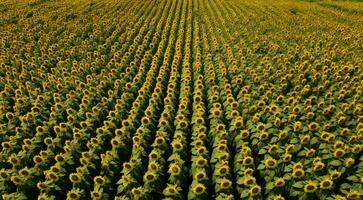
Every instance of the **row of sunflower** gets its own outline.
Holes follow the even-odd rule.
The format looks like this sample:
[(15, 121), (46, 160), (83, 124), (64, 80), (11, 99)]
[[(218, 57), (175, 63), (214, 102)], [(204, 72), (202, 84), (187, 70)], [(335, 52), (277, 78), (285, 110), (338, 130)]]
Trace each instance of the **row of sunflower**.
[(362, 90), (361, 25), (354, 23), (358, 16), (300, 2), (278, 1), (271, 2), (238, 0), (231, 1), (203, 0), (163, 1), (82, 1), (75, 2), (65, 1), (35, 1), (29, 4), (22, 1), (15, 5), (5, 2), (0, 24), (6, 31), (0, 32), (0, 113), (0, 193), (3, 199), (227, 199), (360, 199), (362, 195), (363, 107)]
[[(69, 169), (73, 168), (77, 157), (81, 155), (80, 150), (85, 149), (77, 143), (85, 145), (91, 135), (87, 132), (93, 130), (93, 126), (97, 126), (104, 121), (105, 127), (97, 129), (97, 134), (108, 136), (106, 132), (104, 135), (104, 129), (110, 130), (114, 125), (112, 121), (105, 121), (103, 117), (107, 112), (107, 110), (114, 101), (119, 98), (120, 82), (122, 87), (121, 79), (115, 82), (115, 86), (114, 91), (110, 90), (105, 94), (103, 91), (116, 79), (117, 71), (121, 72), (125, 68), (120, 68), (116, 71), (109, 70), (111, 72), (102, 71), (100, 78), (108, 77), (110, 81), (101, 81), (98, 87), (92, 87), (91, 83), (96, 84), (97, 80), (87, 76), (88, 85), (81, 82), (70, 83), (66, 81), (66, 84), (78, 84), (75, 89), (81, 91), (76, 94), (83, 94), (83, 99), (77, 98), (74, 91), (69, 92), (66, 96), (66, 100), (62, 103), (62, 96), (55, 94), (53, 99), (54, 105), (51, 109), (50, 117), (48, 122), (43, 122), (44, 126), (38, 126), (35, 136), (30, 140), (24, 138), (24, 145), (33, 146), (36, 148), (34, 152), (39, 152), (39, 156), (30, 152), (27, 154), (21, 151), (18, 155), (10, 156), (8, 161), (17, 165), (13, 167), (10, 175), (8, 171), (2, 171), (3, 177), (6, 181), (5, 186), (10, 187), (9, 191), (14, 190), (14, 185), (18, 188), (23, 188), (23, 192), (27, 192), (35, 186), (37, 180), (42, 180), (41, 176), (45, 176), (46, 181), (37, 183), (38, 189), (46, 193), (40, 195), (39, 198), (46, 198), (47, 195), (60, 195), (60, 190), (64, 190), (67, 184), (62, 178), (66, 176), (69, 171), (64, 169)], [(92, 151), (81, 153), (85, 159), (81, 160), (82, 166), (88, 164), (88, 157), (94, 158), (96, 152), (95, 145), (97, 145), (103, 137), (94, 137), (86, 144)], [(22, 168), (16, 164), (25, 164), (30, 162), (19, 162), (19, 158), (23, 159), (30, 158), (34, 155), (33, 159), (36, 166), (29, 168)], [(126, 105), (122, 101), (130, 102), (130, 97), (125, 92), (118, 106), (118, 107)], [(131, 70), (122, 75), (122, 79), (125, 74), (127, 78), (134, 76), (137, 68), (133, 67)], [(23, 195), (20, 191), (4, 196), (4, 198), (11, 198), (16, 196)], [(133, 81), (138, 84), (142, 83), (142, 73)], [(104, 97), (101, 99), (97, 94), (109, 95), (109, 98)], [(78, 112), (71, 108), (75, 105), (80, 109)], [(77, 176), (70, 175), (71, 181), (77, 179)], [(42, 141), (46, 150), (39, 151), (42, 146)], [(148, 57), (144, 58), (143, 63), (148, 62)], [(80, 128), (69, 129), (73, 126), (80, 126)], [(25, 134), (19, 134), (20, 138), (26, 136)], [(73, 131), (73, 141), (72, 136), (68, 131)], [(127, 109), (122, 108), (126, 110), (120, 110), (123, 114)], [(39, 96), (40, 101), (45, 97)], [(88, 119), (81, 121), (85, 116)], [(10, 179), (13, 183), (6, 182)], [(54, 158), (56, 163), (52, 165)], [(95, 107), (96, 102), (101, 100)], [(17, 171), (20, 167), (19, 176)], [(3, 144), (7, 147), (7, 142)], [(85, 171), (88, 167), (83, 167)], [(41, 174), (44, 169), (44, 175)], [(70, 196), (74, 196), (71, 192)], [(89, 86), (89, 89), (84, 88)], [(47, 105), (45, 101), (44, 105)]]

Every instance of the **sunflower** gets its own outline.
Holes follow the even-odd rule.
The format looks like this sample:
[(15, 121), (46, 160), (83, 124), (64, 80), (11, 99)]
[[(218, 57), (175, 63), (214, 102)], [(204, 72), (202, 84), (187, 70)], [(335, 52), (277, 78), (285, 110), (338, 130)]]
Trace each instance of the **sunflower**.
[(273, 199), (274, 200), (285, 200), (285, 198), (280, 195), (275, 195)]
[(313, 122), (308, 125), (310, 131), (315, 131), (319, 128), (319, 124), (315, 122)]
[(282, 178), (277, 178), (274, 183), (276, 187), (283, 187), (285, 184), (286, 183), (284, 179)]
[(174, 185), (168, 184), (166, 188), (164, 189), (163, 194), (166, 196), (179, 196), (180, 194), (179, 190), (180, 191), (181, 189), (176, 185)]
[(310, 135), (305, 135), (301, 138), (300, 143), (303, 144), (308, 144), (310, 141), (310, 137), (311, 139)]
[(199, 183), (195, 185), (192, 189), (193, 194), (197, 195), (198, 196), (199, 196), (205, 193), (206, 192), (206, 188), (203, 184)]
[(80, 183), (82, 179), (81, 180), (81, 175), (77, 173), (71, 173), (69, 176), (70, 181), (73, 183)]
[(94, 183), (99, 185), (103, 185), (105, 182), (105, 178), (101, 176), (95, 176), (93, 179)]
[(172, 176), (176, 176), (180, 174), (181, 173), (181, 169), (180, 166), (176, 165), (178, 164), (172, 163), (169, 167), (168, 173), (169, 172)]
[(335, 158), (340, 158), (346, 154), (344, 153), (346, 153), (344, 149), (339, 148), (335, 150), (333, 154)]
[(246, 156), (248, 157), (243, 158), (243, 165), (244, 165), (248, 166), (253, 164), (254, 163), (254, 159), (250, 156)]
[(11, 177), (11, 181), (17, 186), (23, 185), (24, 184), (24, 180), (19, 176), (16, 175), (12, 176)]
[(262, 132), (260, 132), (259, 137), (260, 140), (263, 141), (267, 140), (269, 137), (269, 133), (268, 133), (264, 131)]
[(143, 195), (144, 191), (143, 193), (142, 187), (136, 187), (138, 188), (133, 188), (131, 191), (131, 193), (134, 199), (138, 199), (139, 197)]
[(288, 163), (290, 162), (292, 158), (292, 154), (286, 153), (283, 155), (283, 162)]
[(315, 163), (314, 162), (313, 171), (315, 171), (316, 172), (321, 170), (324, 169), (325, 165), (323, 162), (319, 161)]
[(316, 150), (314, 149), (309, 149), (309, 150), (305, 152), (305, 157), (310, 158), (314, 156), (315, 156)]
[(249, 187), (250, 185), (254, 185), (256, 184), (256, 180), (255, 177), (254, 177), (250, 175), (246, 175), (246, 177), (244, 179), (243, 184), (245, 187)]
[(352, 190), (348, 192), (347, 197), (349, 199), (351, 199), (356, 200), (361, 199), (361, 193), (359, 191), (355, 190)]
[(322, 182), (321, 180), (319, 185), (321, 189), (326, 189), (324, 190), (331, 189), (333, 186), (333, 181), (329, 178), (325, 178), (327, 179), (323, 179)]
[(261, 192), (261, 187), (258, 185), (253, 185), (249, 190), (248, 192), (251, 197), (254, 197), (260, 194)]
[(336, 170), (335, 170), (330, 173), (330, 177), (332, 180), (336, 180), (336, 179), (340, 178), (341, 174), (342, 173)]
[(304, 187), (304, 192), (307, 193), (312, 193), (316, 191), (318, 187), (317, 188), (317, 183), (316, 183), (312, 181), (308, 181), (307, 185), (306, 183)]
[(155, 181), (157, 179), (157, 175), (153, 172), (147, 172), (143, 177), (144, 182), (146, 183)]
[(292, 175), (292, 177), (296, 179), (300, 179), (305, 176), (305, 171), (303, 169), (299, 168), (300, 169), (293, 170)]
[(351, 158), (346, 158), (344, 162), (345, 167), (348, 168), (352, 166), (355, 162), (355, 159)]
[(223, 179), (220, 183), (221, 190), (222, 189), (226, 189), (231, 188), (232, 184), (232, 182), (231, 181), (227, 179)]
[(194, 179), (198, 181), (199, 182), (204, 181), (202, 180), (207, 180), (208, 178), (208, 177), (204, 170), (199, 170), (201, 171), (197, 171), (194, 176)]
[(7, 169), (2, 168), (0, 171), (0, 180), (7, 180), (10, 176), (10, 174), (5, 170)]
[(289, 131), (283, 130), (279, 132), (278, 136), (278, 140), (280, 140), (284, 139), (288, 136), (288, 132)]
[(272, 169), (276, 168), (277, 164), (277, 160), (276, 160), (271, 157), (270, 157), (266, 159), (265, 159), (264, 163), (266, 167), (266, 168), (271, 169)]
[(241, 139), (245, 139), (249, 138), (250, 133), (249, 132), (248, 130), (242, 130), (240, 133)]

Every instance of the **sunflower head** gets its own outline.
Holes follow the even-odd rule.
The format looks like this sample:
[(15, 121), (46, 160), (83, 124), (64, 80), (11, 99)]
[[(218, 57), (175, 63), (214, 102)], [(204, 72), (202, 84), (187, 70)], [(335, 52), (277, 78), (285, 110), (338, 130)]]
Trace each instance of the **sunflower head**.
[(240, 133), (241, 139), (245, 139), (249, 138), (250, 133), (249, 132), (248, 130), (242, 130)]
[(300, 179), (305, 176), (305, 171), (303, 169), (299, 168), (295, 170), (293, 170), (292, 175), (292, 177), (296, 179)]
[(267, 140), (269, 137), (269, 133), (265, 131), (262, 131), (261, 133), (260, 131), (259, 138), (262, 142), (263, 141)]
[(243, 158), (243, 164), (247, 166), (252, 165), (254, 163), (254, 159), (250, 156), (245, 156), (247, 157)]
[(283, 196), (279, 195), (275, 195), (273, 199), (274, 200), (285, 200), (285, 198)]
[(316, 171), (320, 171), (320, 170), (324, 169), (325, 165), (323, 162), (319, 161), (315, 163), (314, 164), (313, 170), (316, 172)]
[(206, 188), (203, 184), (199, 183), (195, 185), (192, 189), (193, 194), (195, 194), (197, 196), (203, 195), (206, 191)]
[(170, 165), (169, 168), (168, 172), (172, 175), (176, 176), (180, 174), (181, 173), (181, 169), (179, 165), (178, 167), (178, 165), (174, 163)]
[(179, 191), (181, 189), (176, 186), (178, 185), (172, 185), (168, 184), (168, 186), (164, 189), (163, 194), (166, 196), (178, 196), (180, 194)]
[(73, 183), (80, 183), (82, 179), (81, 180), (81, 175), (77, 173), (71, 173), (69, 176), (70, 181)]
[(336, 180), (336, 179), (340, 178), (341, 174), (341, 172), (335, 170), (330, 173), (330, 177), (332, 180)]
[(276, 187), (283, 187), (285, 184), (285, 180), (282, 178), (277, 178), (274, 183)]
[(323, 189), (327, 190), (332, 188), (333, 186), (333, 181), (329, 178), (325, 178), (327, 179), (322, 179), (324, 180), (320, 181), (319, 187), (322, 189)]
[(266, 168), (271, 169), (272, 169), (276, 168), (277, 164), (277, 160), (276, 160), (271, 157), (267, 158), (264, 162), (264, 163), (266, 167)]
[(254, 185), (256, 184), (256, 180), (255, 177), (254, 177), (250, 175), (246, 175), (246, 177), (244, 179), (243, 184), (245, 187), (249, 187), (250, 185)]
[(348, 192), (347, 197), (349, 199), (351, 199), (356, 200), (361, 199), (361, 195), (363, 195), (358, 191), (356, 190), (352, 190)]
[(346, 168), (348, 168), (352, 166), (355, 162), (355, 159), (351, 158), (347, 158), (347, 160), (346, 158), (344, 164)]
[(200, 182), (207, 179), (208, 177), (204, 170), (201, 170), (195, 173), (197, 174), (194, 175), (194, 179), (198, 181), (199, 182)]
[(142, 187), (137, 187), (139, 188), (133, 188), (131, 191), (132, 196), (135, 198), (137, 198), (143, 195), (144, 191), (143, 193)]
[(251, 197), (254, 197), (260, 194), (261, 192), (261, 187), (258, 185), (254, 185), (251, 187), (250, 188), (248, 192)]
[(316, 191), (318, 187), (317, 188), (317, 183), (310, 181), (306, 184), (305, 184), (304, 188), (304, 192), (307, 193), (312, 193)]
[(345, 154), (346, 153), (344, 149), (340, 148), (339, 148), (335, 150), (333, 154), (335, 158), (340, 158), (344, 156)]
[(157, 177), (155, 173), (150, 171), (150, 172), (145, 173), (144, 177), (143, 178), (145, 183), (150, 182), (152, 182), (156, 180), (157, 178)]

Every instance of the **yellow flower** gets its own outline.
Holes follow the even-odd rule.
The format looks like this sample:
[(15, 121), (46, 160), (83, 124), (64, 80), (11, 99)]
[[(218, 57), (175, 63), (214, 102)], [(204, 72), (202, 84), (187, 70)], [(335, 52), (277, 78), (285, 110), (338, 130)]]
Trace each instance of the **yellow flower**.
[(277, 161), (274, 159), (270, 157), (268, 158), (264, 161), (264, 163), (266, 167), (266, 168), (270, 169), (274, 169), (277, 165)]
[(81, 182), (81, 178), (79, 174), (77, 173), (71, 173), (69, 176), (70, 181), (73, 183), (80, 183)]
[(224, 180), (220, 183), (221, 188), (223, 189), (227, 189), (231, 187), (232, 186), (232, 182), (230, 180), (226, 179)]
[(282, 178), (277, 178), (275, 181), (275, 186), (278, 187), (283, 187), (285, 184), (285, 180)]
[(251, 197), (254, 197), (260, 194), (261, 192), (261, 187), (259, 185), (255, 185), (251, 187), (248, 192)]
[(309, 130), (311, 131), (315, 131), (319, 128), (319, 124), (315, 122), (313, 122), (309, 124)]
[(300, 143), (302, 144), (306, 144), (310, 142), (310, 135), (305, 135), (301, 138)]
[(323, 189), (331, 189), (333, 185), (333, 181), (329, 178), (327, 178), (323, 180), (320, 182), (320, 188)]
[(259, 139), (263, 141), (268, 139), (269, 135), (267, 132), (263, 131), (261, 133), (260, 131), (259, 138)]
[(315, 171), (319, 171), (323, 169), (324, 169), (325, 165), (323, 162), (319, 161), (315, 163), (313, 167), (314, 172)]
[(151, 182), (155, 181), (157, 177), (156, 174), (155, 174), (152, 172), (149, 172), (145, 173), (145, 174), (143, 178), (144, 182)]
[(165, 194), (163, 195), (170, 196), (176, 196), (180, 194), (179, 192), (179, 188), (175, 185), (173, 185), (167, 184), (169, 185), (165, 188), (163, 193)]
[(275, 195), (273, 199), (274, 200), (285, 200), (285, 198), (280, 195)]
[(197, 195), (198, 196), (204, 194), (206, 192), (206, 188), (203, 184), (199, 183), (195, 185), (192, 189), (193, 194)]
[(299, 169), (294, 170), (292, 173), (292, 177), (296, 179), (299, 179), (305, 176), (305, 171), (304, 170), (299, 168)]
[(256, 184), (256, 180), (253, 176), (249, 175), (247, 175), (244, 180), (243, 183), (244, 186), (249, 187), (251, 185), (252, 185)]
[(249, 166), (247, 165), (252, 165), (254, 163), (254, 159), (250, 156), (248, 156), (243, 159), (243, 164)]
[(334, 157), (339, 158), (345, 155), (345, 150), (344, 150), (340, 148), (339, 148), (335, 150), (334, 153)]
[(313, 157), (314, 156), (316, 151), (314, 150), (316, 149), (308, 149), (310, 150), (306, 151), (305, 156), (309, 158)]
[(341, 172), (335, 170), (330, 173), (330, 177), (332, 180), (336, 180), (337, 179), (341, 176)]
[(304, 186), (304, 192), (307, 193), (312, 193), (316, 191), (317, 189), (317, 183), (310, 181)]
[(361, 195), (359, 191), (353, 190), (352, 190), (348, 192), (347, 197), (349, 199), (354, 199), (352, 200), (358, 199), (356, 200), (361, 199)]
[(347, 158), (344, 163), (345, 167), (348, 168), (354, 164), (355, 162), (356, 161), (352, 158)]

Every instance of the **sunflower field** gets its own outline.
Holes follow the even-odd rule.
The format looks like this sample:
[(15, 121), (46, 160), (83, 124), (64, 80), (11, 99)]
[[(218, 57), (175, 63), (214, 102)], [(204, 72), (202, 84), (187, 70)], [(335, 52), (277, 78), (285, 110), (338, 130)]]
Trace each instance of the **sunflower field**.
[(7, 200), (184, 200), (234, 200), (359, 200), (363, 198), (363, 1), (253, 0), (1, 0), (0, 8), (0, 199)]

